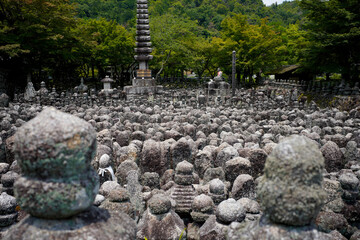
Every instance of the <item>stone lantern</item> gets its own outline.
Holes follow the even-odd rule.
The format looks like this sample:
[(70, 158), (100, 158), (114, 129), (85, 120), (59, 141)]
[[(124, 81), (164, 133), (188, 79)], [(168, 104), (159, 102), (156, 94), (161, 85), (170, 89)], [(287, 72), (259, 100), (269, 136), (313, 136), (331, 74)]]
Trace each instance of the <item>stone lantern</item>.
[(111, 83), (112, 83), (115, 81), (108, 76), (105, 77), (105, 78), (100, 81), (103, 83), (103, 89), (106, 90), (110, 90), (111, 88)]

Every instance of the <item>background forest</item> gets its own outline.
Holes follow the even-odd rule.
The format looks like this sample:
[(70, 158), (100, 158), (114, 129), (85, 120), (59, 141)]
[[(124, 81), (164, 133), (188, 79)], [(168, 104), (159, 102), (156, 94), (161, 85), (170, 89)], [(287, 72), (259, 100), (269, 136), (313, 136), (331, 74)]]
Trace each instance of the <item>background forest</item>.
[[(359, 78), (360, 62), (360, 4), (358, 0), (299, 0), (265, 6), (261, 0), (149, 0), (149, 7), (154, 60), (150, 64), (155, 75), (163, 66), (162, 77), (181, 77), (185, 70), (192, 70), (199, 78), (214, 76), (218, 67), (222, 68), (225, 74), (231, 74), (231, 54), (234, 49), (237, 54), (237, 81), (254, 81), (253, 76), (259, 77), (284, 65), (301, 64), (300, 70), (317, 74), (325, 73), (329, 77), (331, 73), (340, 73), (343, 79), (356, 82)], [(132, 70), (137, 67), (134, 60), (136, 5), (136, 0), (0, 0), (0, 68), (7, 72), (11, 78), (11, 85), (24, 89), (26, 82), (26, 76), (29, 72), (37, 89), (41, 80), (51, 85), (70, 87), (78, 85), (80, 77), (87, 79), (99, 79), (105, 76), (111, 67), (115, 79), (121, 87), (130, 81)]]

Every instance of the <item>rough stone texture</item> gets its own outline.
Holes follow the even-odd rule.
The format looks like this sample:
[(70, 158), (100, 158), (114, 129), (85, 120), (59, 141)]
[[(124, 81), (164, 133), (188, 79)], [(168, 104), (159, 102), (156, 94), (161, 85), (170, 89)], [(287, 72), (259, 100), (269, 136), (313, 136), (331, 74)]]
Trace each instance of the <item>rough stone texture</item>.
[(120, 164), (117, 169), (115, 175), (116, 176), (119, 183), (119, 184), (123, 185), (126, 184), (126, 178), (128, 174), (131, 170), (139, 171), (139, 169), (137, 165), (134, 161), (130, 160), (126, 160)]
[(166, 196), (161, 194), (156, 194), (148, 201), (148, 205), (151, 213), (154, 214), (164, 214), (170, 211), (171, 207), (171, 203), (170, 199)]
[(14, 150), (14, 146), (15, 136), (10, 136), (12, 137), (7, 138), (5, 142), (5, 150), (6, 158), (6, 162), (10, 164), (14, 161), (15, 157)]
[(161, 176), (166, 170), (170, 168), (170, 162), (169, 162), (167, 157), (166, 156), (166, 150), (162, 144), (151, 139), (144, 141), (142, 152), (142, 156), (139, 165), (141, 172), (156, 172)]
[(336, 143), (331, 141), (329, 141), (320, 149), (324, 157), (325, 161), (325, 167), (328, 172), (335, 172), (339, 171), (344, 168), (345, 163), (345, 159), (340, 149)]
[(258, 192), (258, 196), (266, 214), (268, 215), (271, 221), (288, 225), (299, 226), (310, 224), (316, 217), (321, 208), (326, 196), (324, 190), (322, 190), (321, 185), (323, 178), (321, 173), (324, 167), (324, 160), (316, 145), (307, 138), (300, 136), (292, 136), (281, 141), (269, 156), (265, 164), (264, 175), (259, 184)]
[(348, 223), (346, 219), (340, 214), (329, 212), (320, 212), (317, 217), (315, 223), (316, 224), (318, 229), (323, 232), (329, 233), (334, 230), (336, 230), (345, 236), (349, 236), (348, 229)]
[(100, 186), (99, 193), (100, 194), (106, 197), (108, 197), (108, 196), (113, 189), (115, 189), (120, 186), (116, 181), (107, 181), (105, 182)]
[(211, 215), (199, 230), (199, 235), (201, 240), (225, 240), (228, 230), (228, 226), (217, 222), (216, 217), (215, 215)]
[(198, 173), (200, 178), (203, 178), (204, 176), (205, 171), (209, 168), (211, 168), (214, 166), (212, 153), (208, 151), (203, 150), (203, 151), (198, 152), (196, 156), (195, 157), (194, 165), (195, 169)]
[(183, 232), (183, 239), (186, 239), (186, 235), (185, 226), (181, 218), (172, 210), (166, 213), (158, 215), (152, 214), (148, 208), (144, 213), (138, 225), (137, 240), (143, 240), (145, 236), (148, 239), (163, 239), (165, 240), (178, 239)]
[(251, 240), (268, 239), (301, 240), (334, 240), (332, 235), (320, 232), (311, 226), (295, 227), (283, 225), (279, 225), (273, 224), (267, 219), (264, 217), (257, 221), (251, 222), (248, 224), (234, 224), (230, 225), (228, 236), (228, 240)]
[(223, 148), (219, 153), (218, 153), (216, 158), (214, 162), (214, 166), (217, 167), (225, 167), (226, 162), (234, 158), (239, 156), (238, 152), (234, 147), (230, 146)]
[(175, 180), (174, 179), (175, 171), (173, 169), (169, 169), (165, 171), (163, 175), (160, 179), (160, 187), (163, 188), (163, 186), (164, 186), (171, 181)]
[(20, 127), (15, 135), (15, 155), (22, 170), (23, 176), (16, 181), (14, 185), (15, 195), (21, 207), (34, 216), (48, 218), (67, 218), (85, 210), (91, 207), (99, 187), (98, 178), (96, 172), (91, 168), (90, 163), (95, 154), (96, 144), (96, 133), (92, 126), (88, 123), (74, 116), (59, 111), (53, 108), (46, 108), (35, 118)]
[(222, 167), (218, 167), (216, 168), (209, 168), (205, 171), (203, 180), (205, 184), (213, 179), (218, 178), (223, 181), (225, 181), (225, 173)]
[(359, 240), (360, 238), (360, 230), (356, 231), (350, 238), (350, 240)]
[(135, 218), (135, 210), (133, 206), (130, 202), (129, 197), (127, 190), (121, 187), (117, 187), (117, 188), (112, 190), (109, 194), (108, 199), (107, 199), (101, 203), (100, 208), (106, 209), (112, 211), (119, 211), (125, 213), (132, 218)]
[(346, 150), (344, 155), (345, 159), (346, 162), (353, 161), (358, 161), (360, 157), (359, 151), (358, 151), (357, 147), (357, 143), (354, 141), (349, 141), (346, 146)]
[(237, 200), (244, 197), (248, 198), (253, 199), (256, 197), (255, 190), (255, 185), (254, 180), (252, 176), (247, 174), (242, 174), (238, 176), (234, 182), (231, 193), (231, 197)]
[(342, 210), (343, 206), (342, 195), (343, 193), (343, 189), (341, 187), (340, 182), (333, 180), (325, 178), (322, 184), (323, 188), (325, 191), (327, 196), (325, 200), (325, 205), (323, 206), (323, 210), (326, 211), (332, 211), (336, 213), (338, 213)]
[(9, 98), (7, 94), (3, 93), (0, 95), (0, 107), (8, 107), (9, 105)]
[(141, 193), (143, 187), (140, 184), (138, 180), (139, 180), (138, 171), (134, 170), (131, 170), (128, 174), (126, 180), (127, 180), (127, 184), (126, 189), (128, 190), (130, 197), (130, 201), (134, 207), (135, 209), (139, 214), (140, 217), (143, 212), (144, 212), (143, 199), (143, 197)]
[(195, 188), (191, 185), (180, 185), (176, 184), (173, 189), (172, 193), (171, 194), (171, 198), (176, 201), (175, 211), (178, 213), (189, 213), (191, 212), (191, 208), (192, 202), (196, 195)]
[(218, 204), (227, 198), (227, 189), (225, 185), (220, 179), (216, 178), (209, 182), (209, 191), (208, 195), (211, 197), (215, 204)]
[(170, 150), (172, 162), (173, 166), (177, 166), (177, 164), (185, 160), (193, 163), (192, 156), (192, 149), (187, 140), (185, 139), (187, 138), (182, 138), (179, 140), (171, 146)]
[(150, 173), (151, 172), (145, 172), (141, 177), (142, 184), (143, 186), (147, 186), (151, 188), (152, 189), (156, 188), (159, 189), (160, 187), (160, 181), (158, 173), (154, 172)]
[(231, 182), (232, 183), (234, 182), (238, 175), (239, 176), (241, 174), (251, 174), (251, 164), (249, 160), (241, 157), (237, 157), (230, 160), (225, 163), (225, 172), (226, 180)]
[(359, 195), (359, 180), (353, 172), (345, 172), (341, 174), (339, 178), (339, 181), (343, 190), (342, 198), (346, 201), (349, 202), (354, 202)]
[(260, 212), (260, 206), (258, 202), (254, 200), (247, 198), (242, 198), (238, 200), (238, 202), (244, 209), (246, 213), (255, 214), (261, 213)]
[(17, 206), (16, 201), (17, 200), (13, 197), (4, 192), (0, 195), (0, 227), (4, 227), (9, 226), (15, 222), (17, 218), (18, 214), (15, 210), (16, 206)]
[(215, 206), (210, 196), (203, 194), (200, 195), (195, 197), (192, 203), (192, 210), (191, 215), (192, 219), (196, 222), (201, 223), (205, 222), (213, 212)]
[(249, 160), (251, 164), (252, 174), (254, 178), (256, 178), (263, 174), (263, 170), (265, 165), (266, 157), (267, 159), (267, 154), (264, 150), (260, 149), (254, 149), (249, 152)]
[(6, 234), (3, 239), (5, 240), (32, 239), (46, 240), (51, 239), (63, 240), (74, 239), (102, 239), (107, 240), (120, 239), (124, 240), (133, 239), (136, 234), (136, 224), (128, 215), (117, 212), (109, 212), (108, 210), (92, 207), (87, 211), (83, 212), (66, 220), (55, 220), (43, 219), (30, 216), (26, 217), (16, 225), (13, 226)]
[(216, 216), (218, 221), (225, 224), (228, 224), (235, 221), (240, 222), (245, 219), (245, 211), (243, 207), (234, 199), (230, 198), (226, 200), (221, 202), (217, 207)]
[(340, 213), (347, 219), (349, 223), (354, 222), (359, 222), (360, 220), (360, 201), (356, 201), (355, 203), (350, 204), (344, 203), (343, 207)]

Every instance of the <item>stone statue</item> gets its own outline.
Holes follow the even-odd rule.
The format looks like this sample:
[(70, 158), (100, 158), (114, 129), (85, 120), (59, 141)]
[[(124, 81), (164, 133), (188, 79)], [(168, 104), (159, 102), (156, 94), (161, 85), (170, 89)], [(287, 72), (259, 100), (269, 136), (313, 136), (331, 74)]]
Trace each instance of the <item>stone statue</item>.
[(223, 75), (222, 77), (223, 73), (220, 68), (218, 68), (218, 72), (216, 77), (213, 79), (217, 82), (223, 81)]

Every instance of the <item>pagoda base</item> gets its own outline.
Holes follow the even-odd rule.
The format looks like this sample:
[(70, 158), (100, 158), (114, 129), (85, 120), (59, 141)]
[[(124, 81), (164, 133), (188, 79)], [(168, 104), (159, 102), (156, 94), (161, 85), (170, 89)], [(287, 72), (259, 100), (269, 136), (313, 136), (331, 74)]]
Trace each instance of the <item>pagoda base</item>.
[(132, 83), (134, 84), (131, 86), (125, 86), (124, 89), (127, 95), (135, 95), (133, 94), (140, 95), (152, 93), (155, 94), (161, 93), (163, 89), (163, 86), (159, 85), (156, 85), (155, 80), (156, 79), (152, 79), (134, 78)]

